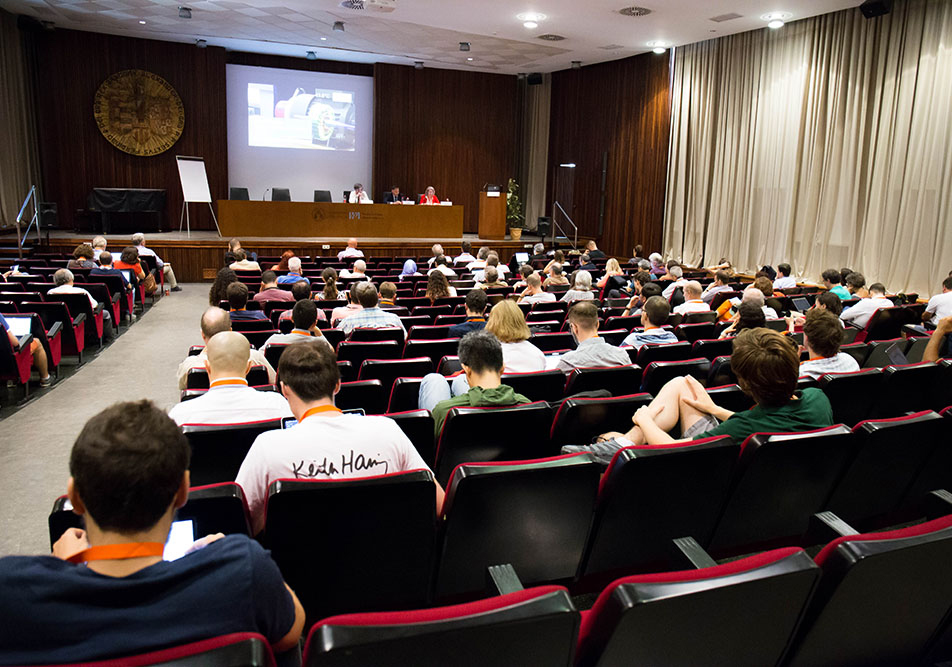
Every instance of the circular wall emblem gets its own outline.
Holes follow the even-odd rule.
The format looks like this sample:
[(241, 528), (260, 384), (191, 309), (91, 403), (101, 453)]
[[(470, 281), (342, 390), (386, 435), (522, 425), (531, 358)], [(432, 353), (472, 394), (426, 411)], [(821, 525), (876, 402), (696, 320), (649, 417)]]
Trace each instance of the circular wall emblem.
[(123, 70), (108, 77), (100, 86), (96, 93), (94, 103), (94, 116), (100, 131), (107, 141), (122, 151), (139, 156), (151, 156), (160, 154), (172, 147), (181, 135), (184, 127), (184, 108), (180, 97), (167, 81), (153, 73), (142, 70)]

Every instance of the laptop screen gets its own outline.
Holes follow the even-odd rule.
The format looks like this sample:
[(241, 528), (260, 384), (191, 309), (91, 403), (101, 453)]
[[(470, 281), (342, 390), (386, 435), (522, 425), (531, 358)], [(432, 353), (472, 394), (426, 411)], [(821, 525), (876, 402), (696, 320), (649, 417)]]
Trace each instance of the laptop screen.
[(127, 281), (131, 283), (133, 280), (132, 271), (127, 269), (124, 269), (120, 271), (125, 277)]
[(796, 297), (792, 299), (792, 302), (797, 311), (801, 312), (805, 312), (811, 308), (809, 302), (806, 298), (800, 297)]
[(5, 318), (9, 326), (11, 332), (18, 338), (20, 338), (31, 333), (31, 317), (25, 316), (6, 315)]
[(514, 254), (517, 261), (520, 265), (527, 264), (529, 260), (530, 255), (526, 252), (518, 252)]
[(894, 365), (905, 365), (909, 363), (908, 359), (902, 350), (899, 343), (895, 343), (886, 349), (886, 354)]

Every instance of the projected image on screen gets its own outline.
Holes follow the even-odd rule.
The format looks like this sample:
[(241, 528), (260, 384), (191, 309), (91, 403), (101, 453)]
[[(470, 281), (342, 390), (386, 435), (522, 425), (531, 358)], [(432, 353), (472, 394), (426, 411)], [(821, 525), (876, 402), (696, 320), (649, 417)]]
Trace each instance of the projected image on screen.
[(274, 84), (248, 83), (248, 146), (310, 149), (340, 151), (356, 151), (356, 113), (354, 92), (328, 89), (313, 89), (309, 91), (299, 87), (294, 89), (276, 90)]

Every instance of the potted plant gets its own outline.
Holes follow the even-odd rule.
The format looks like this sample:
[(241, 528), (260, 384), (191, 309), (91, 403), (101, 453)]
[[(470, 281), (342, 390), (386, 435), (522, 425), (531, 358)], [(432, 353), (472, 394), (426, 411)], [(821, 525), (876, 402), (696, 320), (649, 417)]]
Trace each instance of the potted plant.
[(507, 203), (506, 218), (510, 235), (512, 240), (520, 240), (525, 223), (525, 217), (523, 213), (523, 205), (518, 193), (519, 187), (514, 178), (508, 179), (507, 194)]

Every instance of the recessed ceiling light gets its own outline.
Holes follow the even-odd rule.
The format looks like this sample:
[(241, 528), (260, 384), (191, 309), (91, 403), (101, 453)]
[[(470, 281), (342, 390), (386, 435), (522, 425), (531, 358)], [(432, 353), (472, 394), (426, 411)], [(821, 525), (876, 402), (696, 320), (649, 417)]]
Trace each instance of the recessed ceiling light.
[(779, 29), (785, 25), (785, 21), (792, 18), (792, 14), (788, 12), (772, 12), (762, 15), (760, 18), (768, 23), (768, 27), (772, 29)]
[(546, 15), (544, 14), (532, 12), (527, 12), (518, 14), (516, 18), (521, 21), (526, 22), (538, 22), (546, 19)]
[(141, 25), (146, 25), (147, 22), (144, 20), (140, 20), (137, 22)]
[(666, 48), (661, 46), (657, 46), (652, 49), (654, 54), (663, 54), (666, 52)]
[(414, 64), (414, 68), (418, 70), (420, 70), (424, 69), (424, 62), (422, 61), (415, 61)]
[(525, 21), (523, 24), (526, 29), (534, 29), (538, 27), (538, 23), (534, 21)]
[(768, 28), (774, 29), (778, 29), (784, 26), (786, 24), (782, 20), (776, 19), (768, 22)]
[(322, 41), (326, 41), (327, 39), (327, 37), (320, 37), (321, 42)]
[(475, 59), (472, 57), (467, 57), (467, 61), (472, 61)]
[(571, 61), (571, 65), (572, 69), (577, 70), (581, 68), (581, 61), (580, 61), (574, 60), (576, 61)]

